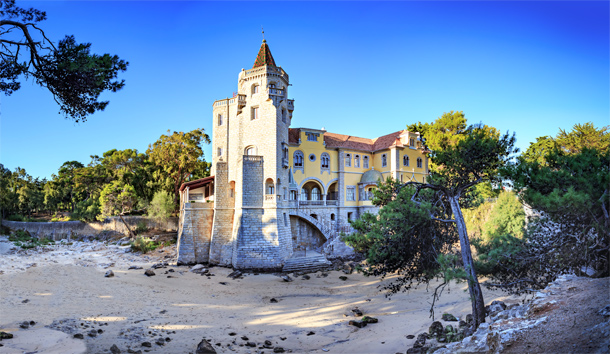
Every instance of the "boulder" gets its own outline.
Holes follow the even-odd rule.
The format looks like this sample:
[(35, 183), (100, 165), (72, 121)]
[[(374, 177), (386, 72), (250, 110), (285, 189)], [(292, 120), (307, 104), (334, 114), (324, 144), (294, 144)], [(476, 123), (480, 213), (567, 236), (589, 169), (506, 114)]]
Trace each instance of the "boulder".
[(378, 323), (378, 319), (373, 317), (365, 316), (362, 318), (362, 322), (369, 323)]
[(190, 273), (191, 272), (198, 274), (204, 274), (209, 272), (209, 270), (202, 264), (197, 264), (190, 269)]
[(115, 345), (114, 343), (110, 349), (111, 353), (114, 354), (120, 354), (121, 352), (121, 350), (117, 347), (116, 343)]
[(354, 326), (360, 328), (364, 327), (368, 324), (366, 322), (354, 320), (350, 320), (349, 323), (349, 325)]
[(293, 280), (290, 276), (286, 275), (284, 275), (280, 277), (282, 278), (284, 282), (292, 282)]
[(458, 319), (453, 315), (448, 313), (444, 313), (442, 316), (442, 320), (447, 321), (458, 321)]
[(147, 269), (144, 274), (149, 277), (152, 276), (156, 275), (155, 274), (155, 272), (151, 269)]
[(112, 270), (108, 270), (105, 274), (105, 277), (114, 277), (114, 274)]
[(440, 321), (434, 321), (429, 328), (429, 332), (428, 333), (432, 336), (438, 336), (442, 335), (444, 331), (443, 326)]

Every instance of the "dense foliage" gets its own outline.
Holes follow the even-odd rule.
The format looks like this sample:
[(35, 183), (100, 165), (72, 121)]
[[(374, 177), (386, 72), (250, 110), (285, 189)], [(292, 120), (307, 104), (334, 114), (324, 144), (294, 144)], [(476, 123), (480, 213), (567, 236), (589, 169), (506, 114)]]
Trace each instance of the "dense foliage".
[(73, 119), (77, 122), (86, 120), (87, 116), (106, 108), (108, 101), (98, 101), (100, 94), (106, 91), (115, 92), (124, 87), (124, 80), (116, 80), (119, 73), (127, 69), (128, 63), (116, 56), (107, 54), (99, 55), (90, 53), (90, 43), (78, 44), (73, 36), (67, 36), (55, 45), (37, 24), (46, 19), (46, 12), (32, 8), (26, 9), (15, 6), (15, 0), (1, 0), (0, 5), (0, 84), (0, 90), (8, 96), (21, 88), (20, 76), (31, 77), (39, 85), (49, 90), (60, 107), (60, 112)]
[[(159, 176), (169, 175), (176, 165), (174, 161), (152, 160), (151, 156), (133, 149), (120, 150), (112, 149), (100, 156), (96, 155), (91, 156), (91, 162), (86, 166), (77, 161), (68, 161), (63, 164), (50, 180), (34, 178), (21, 168), (16, 168), (13, 173), (0, 164), (0, 218), (10, 218), (22, 220), (26, 217), (43, 212), (50, 214), (61, 212), (71, 213), (72, 220), (84, 220), (91, 221), (101, 217), (128, 213), (132, 211), (146, 209), (156, 193), (163, 192), (174, 197), (175, 181), (169, 178), (169, 183)], [(181, 183), (209, 175), (209, 164), (205, 162), (200, 144), (209, 140), (201, 128), (190, 133), (173, 133), (179, 136), (198, 136), (190, 141), (189, 150), (182, 156), (177, 154), (176, 159), (181, 161), (180, 169)], [(172, 212), (178, 203), (159, 201), (153, 204), (165, 214)]]

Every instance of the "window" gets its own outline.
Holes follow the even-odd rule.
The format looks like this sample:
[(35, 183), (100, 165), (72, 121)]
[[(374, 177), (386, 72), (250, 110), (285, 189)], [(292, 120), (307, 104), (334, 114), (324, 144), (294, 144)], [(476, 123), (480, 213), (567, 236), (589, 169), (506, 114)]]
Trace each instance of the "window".
[(317, 220), (318, 217), (317, 214), (310, 214), (310, 218), (311, 216), (312, 218)]
[(258, 84), (254, 84), (252, 87), (252, 94), (260, 93), (259, 92), (259, 86)]
[(374, 194), (375, 188), (372, 187), (368, 189), (366, 193), (366, 200), (372, 200), (374, 196)]
[(290, 200), (297, 200), (297, 191), (295, 190), (291, 190), (290, 193)]
[(414, 138), (410, 138), (409, 143), (410, 147), (415, 147), (415, 140)]
[(218, 122), (218, 126), (222, 126), (223, 124), (223, 118), (222, 114), (218, 114), (217, 118)]
[(286, 200), (287, 200), (288, 196), (287, 188), (285, 186), (283, 189), (283, 199)]
[(382, 154), (381, 159), (382, 167), (386, 167), (387, 165), (387, 154)]
[(250, 156), (255, 155), (256, 151), (255, 153), (255, 147), (251, 146), (249, 147), (247, 147), (245, 151), (245, 155), (246, 155)]
[(347, 215), (347, 219), (349, 220), (353, 220), (352, 217), (353, 217), (353, 213), (352, 212), (348, 212)]
[(317, 159), (316, 158), (315, 154), (310, 154), (308, 158), (310, 158), (308, 159), (313, 162)]
[(252, 107), (251, 110), (251, 120), (255, 120), (258, 119), (258, 107)]
[(409, 166), (409, 158), (406, 154), (403, 158), (403, 166)]
[(307, 141), (311, 141), (316, 142), (320, 134), (319, 133), (315, 133), (307, 132), (305, 133), (307, 137)]
[(417, 158), (417, 166), (418, 168), (422, 168), (422, 160), (421, 158)]
[(286, 110), (283, 108), (282, 107), (281, 114), (282, 118), (282, 122), (286, 123)]
[(308, 192), (305, 188), (301, 189), (301, 196), (300, 200), (305, 201), (309, 200), (308, 199)]
[(311, 191), (311, 200), (317, 201), (321, 200), (321, 196), (320, 189), (317, 187), (313, 187)]
[(265, 187), (266, 193), (267, 195), (271, 195), (275, 194), (275, 190), (273, 180), (274, 179), (268, 178), (265, 183)]
[(369, 158), (368, 156), (364, 156), (363, 159), (363, 167), (368, 169), (369, 167)]
[(351, 154), (346, 154), (345, 157), (345, 166), (350, 167), (351, 165)]
[(303, 161), (304, 157), (302, 152), (300, 151), (295, 151), (294, 154), (293, 159), (295, 169), (296, 168), (303, 168)]
[(355, 155), (354, 160), (354, 167), (359, 168), (360, 166), (360, 157), (359, 155)]
[(321, 169), (326, 170), (328, 171), (330, 163), (329, 165), (330, 158), (328, 154), (329, 153), (322, 153), (321, 158)]
[(217, 156), (222, 156), (222, 148), (218, 147), (220, 148), (217, 148)]
[(288, 221), (287, 214), (285, 213), (283, 213), (284, 223), (285, 226), (288, 226)]
[(335, 221), (335, 215), (333, 212), (330, 216), (331, 221)]
[(347, 187), (346, 200), (349, 201), (355, 201), (355, 187), (351, 186), (349, 186)]

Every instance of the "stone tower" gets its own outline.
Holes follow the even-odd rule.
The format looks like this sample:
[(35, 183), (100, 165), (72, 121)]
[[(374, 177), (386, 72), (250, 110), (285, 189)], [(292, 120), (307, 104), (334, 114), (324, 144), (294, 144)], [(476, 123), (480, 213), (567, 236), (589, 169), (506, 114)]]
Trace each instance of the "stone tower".
[(238, 92), (234, 97), (216, 101), (213, 108), (213, 162), (212, 173), (215, 177), (215, 195), (214, 216), (210, 249), (210, 263), (232, 265), (237, 268), (268, 269), (281, 268), (285, 259), (291, 255), (292, 243), (288, 205), (289, 162), (288, 157), (288, 134), (293, 108), (293, 100), (287, 100), (289, 81), (288, 74), (280, 67), (276, 65), (267, 43), (264, 39), (252, 69), (240, 71), (238, 82)]

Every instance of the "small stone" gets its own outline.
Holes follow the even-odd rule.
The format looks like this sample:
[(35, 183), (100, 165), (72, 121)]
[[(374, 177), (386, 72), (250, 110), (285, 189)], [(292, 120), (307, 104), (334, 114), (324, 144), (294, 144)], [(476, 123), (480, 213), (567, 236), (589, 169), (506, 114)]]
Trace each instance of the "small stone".
[(241, 339), (245, 341), (248, 341), (250, 339), (246, 336), (242, 336)]
[(285, 352), (284, 348), (280, 347), (275, 347), (273, 350), (274, 353), (283, 353)]
[(433, 336), (443, 335), (443, 325), (438, 321), (434, 321), (429, 328), (429, 329), (428, 333)]
[(110, 349), (111, 353), (114, 354), (120, 354), (121, 352), (121, 350), (117, 347), (116, 343), (115, 345), (114, 343)]
[(8, 333), (6, 332), (0, 331), (0, 340), (6, 339), (10, 339), (13, 338), (13, 334), (12, 333)]
[(271, 298), (270, 301), (270, 303), (278, 303), (278, 300), (274, 298)]
[(227, 283), (225, 282), (219, 282), (219, 284), (223, 285), (227, 285)]
[(453, 315), (448, 313), (444, 313), (442, 316), (442, 320), (447, 321), (458, 321), (458, 319)]
[(167, 313), (167, 310), (163, 310), (158, 313), (163, 314)]
[(307, 333), (307, 336), (315, 335), (315, 332), (311, 331)]
[(105, 274), (105, 277), (114, 277), (114, 274), (112, 270), (108, 270)]
[(407, 340), (408, 339), (412, 339), (416, 337), (413, 335), (406, 335)]
[(92, 337), (96, 337), (97, 335), (97, 331), (93, 330), (92, 329), (89, 333), (88, 331), (88, 336)]
[(136, 270), (143, 269), (142, 267), (133, 265), (134, 266), (131, 266), (127, 269), (130, 270)]
[(32, 320), (32, 321), (29, 322), (30, 327), (31, 326), (33, 326), (37, 323), (36, 322)]
[(285, 340), (288, 338), (284, 337), (280, 337), (280, 340), (284, 341)]
[(302, 278), (304, 280), (309, 280), (311, 277), (310, 276), (306, 274), (307, 275), (303, 275)]
[(98, 329), (97, 332), (98, 334), (102, 334), (104, 331), (102, 329)]
[(144, 274), (149, 277), (152, 276), (156, 275), (155, 274), (155, 272), (151, 269), (147, 269)]
[(350, 320), (349, 323), (349, 325), (357, 327), (357, 328), (361, 328), (366, 326), (367, 324), (366, 322), (354, 320)]
[(21, 302), (24, 303), (24, 304), (30, 302), (30, 300), (28, 299), (26, 299)]
[(246, 343), (246, 346), (251, 347), (256, 347), (256, 343), (250, 341)]
[(84, 339), (84, 338), (83, 334), (79, 333), (77, 333), (73, 335), (73, 338), (80, 339)]
[(235, 336), (238, 334), (234, 332), (230, 332), (229, 335), (230, 336)]
[(354, 314), (354, 315), (358, 317), (363, 316), (363, 314), (361, 310), (357, 308), (355, 308), (351, 310)]
[(146, 341), (147, 342), (143, 342), (141, 345), (144, 347), (152, 347), (152, 344), (151, 343)]
[(282, 278), (284, 282), (292, 282), (293, 280), (290, 276), (286, 275), (284, 275), (280, 277)]
[(165, 345), (165, 339), (163, 338), (159, 338), (154, 342), (158, 345), (161, 346)]
[(172, 339), (170, 337), (166, 337), (165, 340), (167, 342), (171, 342)]
[(28, 329), (29, 327), (29, 322), (27, 321), (25, 321), (21, 323), (20, 326), (23, 329)]
[(242, 272), (238, 270), (236, 270), (234, 271), (227, 276), (232, 279), (237, 279), (242, 277)]
[(215, 354), (217, 353), (213, 346), (207, 340), (203, 339), (198, 345), (195, 353), (198, 354)]
[(362, 322), (369, 323), (378, 323), (378, 319), (373, 317), (365, 316), (362, 318)]
[(345, 276), (344, 276), (340, 276), (339, 279), (343, 281), (345, 281), (349, 278)]

